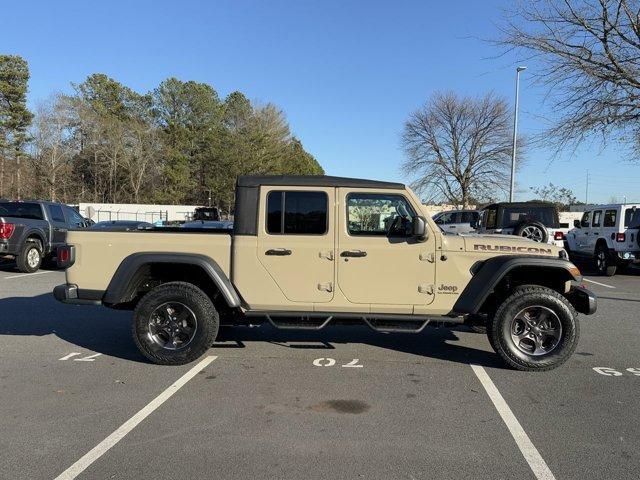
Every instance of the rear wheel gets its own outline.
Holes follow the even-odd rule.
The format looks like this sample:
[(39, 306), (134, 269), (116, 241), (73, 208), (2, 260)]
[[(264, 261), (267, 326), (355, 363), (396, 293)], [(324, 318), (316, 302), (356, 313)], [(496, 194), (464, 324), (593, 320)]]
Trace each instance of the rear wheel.
[(595, 253), (595, 265), (596, 271), (598, 275), (607, 276), (611, 276), (615, 275), (617, 267), (616, 263), (611, 257), (608, 250), (605, 245), (601, 244), (597, 246)]
[(24, 273), (33, 273), (40, 269), (43, 258), (42, 248), (39, 241), (35, 240), (27, 240), (24, 244), (19, 254), (16, 258), (16, 263), (18, 270)]
[(217, 336), (219, 325), (219, 316), (209, 297), (195, 285), (184, 282), (170, 282), (156, 287), (144, 296), (135, 308), (133, 319), (133, 339), (143, 355), (154, 363), (166, 365), (178, 365), (192, 362), (204, 354), (210, 347)]
[(545, 287), (529, 285), (517, 287), (511, 295), (501, 304), (491, 322), (488, 332), (491, 345), (506, 363), (517, 370), (528, 371), (544, 371), (553, 369), (564, 363), (572, 354), (576, 348), (579, 334), (579, 326), (576, 312), (567, 299), (555, 291)]

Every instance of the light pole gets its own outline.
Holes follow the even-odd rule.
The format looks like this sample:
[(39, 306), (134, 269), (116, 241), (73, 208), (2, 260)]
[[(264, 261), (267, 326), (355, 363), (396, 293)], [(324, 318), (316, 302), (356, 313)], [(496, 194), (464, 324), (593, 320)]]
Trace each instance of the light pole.
[(514, 121), (512, 151), (511, 177), (510, 182), (510, 190), (509, 201), (512, 202), (514, 201), (515, 182), (515, 173), (517, 138), (518, 109), (519, 103), (519, 84), (520, 72), (524, 71), (528, 67), (522, 66), (518, 66), (516, 70), (516, 91), (515, 98)]

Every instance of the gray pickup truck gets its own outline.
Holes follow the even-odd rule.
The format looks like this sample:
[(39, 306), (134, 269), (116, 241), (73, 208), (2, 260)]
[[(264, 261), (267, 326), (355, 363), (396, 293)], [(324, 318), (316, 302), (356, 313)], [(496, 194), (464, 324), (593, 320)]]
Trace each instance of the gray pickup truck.
[(0, 201), (0, 258), (15, 259), (18, 270), (25, 273), (32, 273), (39, 269), (43, 261), (51, 259), (55, 254), (57, 247), (65, 243), (66, 233), (69, 229), (87, 227), (92, 222), (84, 218), (70, 206), (64, 204), (36, 201)]

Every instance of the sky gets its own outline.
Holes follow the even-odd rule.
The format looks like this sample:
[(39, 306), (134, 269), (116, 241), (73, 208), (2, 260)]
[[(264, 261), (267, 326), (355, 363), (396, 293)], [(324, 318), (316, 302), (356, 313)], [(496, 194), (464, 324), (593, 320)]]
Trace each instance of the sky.
[[(141, 93), (151, 90), (167, 77), (210, 83), (222, 97), (238, 89), (257, 102), (273, 102), (285, 111), (292, 130), (330, 175), (334, 175), (411, 182), (400, 170), (403, 154), (399, 140), (405, 119), (436, 91), (453, 91), (462, 95), (481, 96), (490, 91), (514, 101), (516, 57), (505, 56), (484, 38), (495, 38), (503, 10), (510, 0), (456, 1), (400, 1), (300, 0), (280, 1), (110, 0), (105, 2), (32, 0), (27, 2), (11, 2), (3, 7), (4, 24), (0, 32), (0, 53), (21, 55), (28, 61), (31, 72), (28, 101), (32, 108), (55, 92), (72, 92), (71, 82), (80, 83), (91, 73), (104, 73)], [(550, 183), (569, 188), (584, 202), (589, 171), (588, 202), (639, 200), (640, 170), (614, 148), (601, 149), (596, 142), (573, 152), (564, 152), (555, 158), (544, 148), (530, 149), (517, 177), (517, 200), (532, 198), (529, 188)], [(531, 68), (522, 74), (519, 131), (525, 135), (539, 132), (550, 111), (543, 101), (544, 91), (528, 79)]]

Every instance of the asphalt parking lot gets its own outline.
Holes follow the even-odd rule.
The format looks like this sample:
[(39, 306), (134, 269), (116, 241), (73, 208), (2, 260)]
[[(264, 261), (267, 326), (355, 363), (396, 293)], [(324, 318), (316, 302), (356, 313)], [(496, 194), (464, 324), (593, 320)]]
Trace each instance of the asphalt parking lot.
[(640, 274), (634, 272), (609, 278), (585, 277), (589, 286), (600, 296), (598, 314), (581, 318), (582, 333), (577, 352), (565, 366), (547, 373), (530, 374), (504, 369), (483, 335), (458, 329), (428, 328), (420, 334), (376, 334), (363, 327), (332, 327), (320, 332), (281, 332), (269, 327), (228, 329), (201, 362), (179, 367), (161, 367), (147, 363), (137, 351), (130, 334), (130, 314), (97, 307), (59, 305), (51, 296), (52, 287), (64, 281), (63, 272), (46, 270), (30, 275), (20, 274), (9, 264), (0, 267), (0, 478), (19, 479), (72, 478), (322, 478), (398, 478), (402, 479), (465, 478), (637, 478), (640, 464), (640, 317)]

